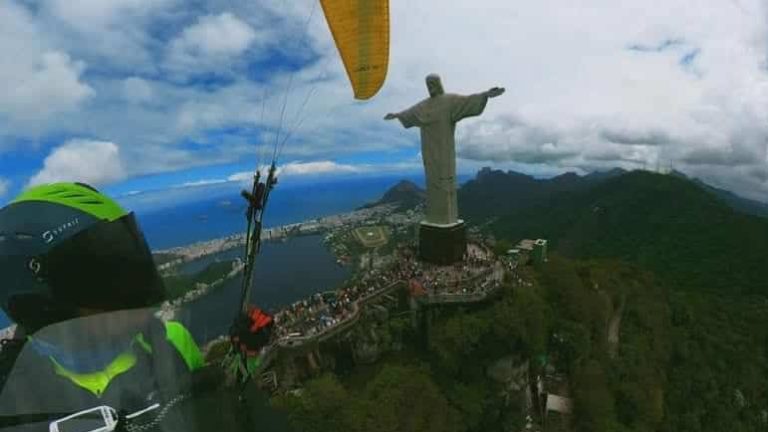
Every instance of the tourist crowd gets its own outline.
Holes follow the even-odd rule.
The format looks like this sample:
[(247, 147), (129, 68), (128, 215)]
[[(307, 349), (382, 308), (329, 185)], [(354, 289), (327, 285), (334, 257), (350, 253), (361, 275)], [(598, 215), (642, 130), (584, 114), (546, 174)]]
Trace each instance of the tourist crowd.
[(501, 284), (500, 278), (494, 276), (500, 268), (500, 263), (487, 247), (471, 244), (464, 260), (451, 266), (438, 266), (419, 261), (415, 252), (409, 248), (401, 248), (396, 253), (396, 259), (385, 268), (371, 270), (352, 280), (337, 291), (314, 294), (308, 298), (294, 303), (275, 315), (275, 332), (278, 340), (284, 341), (298, 338), (318, 336), (344, 322), (357, 313), (359, 302), (390, 287), (399, 282), (418, 283), (423, 289), (423, 293), (428, 295), (445, 294), (462, 294), (484, 292)]

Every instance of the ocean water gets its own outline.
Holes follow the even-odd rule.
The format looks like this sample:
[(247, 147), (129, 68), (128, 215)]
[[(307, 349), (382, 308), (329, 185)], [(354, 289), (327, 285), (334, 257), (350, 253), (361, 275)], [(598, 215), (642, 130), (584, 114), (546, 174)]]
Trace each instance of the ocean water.
[[(352, 269), (337, 265), (335, 257), (323, 246), (321, 235), (292, 238), (283, 243), (265, 243), (257, 260), (250, 299), (251, 303), (272, 313), (314, 293), (334, 289), (350, 275)], [(150, 246), (156, 250), (183, 245), (245, 231), (245, 204), (234, 190), (232, 195), (221, 195), (138, 216)], [(402, 178), (384, 177), (349, 181), (340, 181), (310, 184), (278, 186), (271, 197), (264, 220), (266, 227), (282, 225), (353, 210), (380, 197)], [(184, 306), (183, 320), (195, 337), (201, 343), (227, 333), (237, 309), (242, 281), (239, 276), (206, 295)], [(199, 272), (212, 260), (229, 259), (244, 255), (240, 248), (195, 261), (186, 265), (182, 272)]]
[[(335, 258), (322, 243), (322, 235), (290, 238), (287, 242), (265, 243), (257, 260), (254, 277), (254, 282), (251, 288), (250, 303), (272, 313), (294, 302), (305, 298), (314, 293), (334, 289), (350, 275), (352, 268), (337, 265)], [(221, 335), (226, 334), (237, 311), (242, 281), (242, 277), (236, 277), (203, 297), (183, 306), (183, 320), (198, 342), (202, 343)], [(226, 258), (240, 255), (240, 250), (221, 254)]]
[[(135, 201), (121, 201), (124, 207), (135, 210), (140, 225), (151, 248), (156, 250), (185, 245), (245, 231), (246, 225), (244, 200), (239, 196), (240, 187), (230, 185), (225, 188), (200, 188), (183, 192), (192, 196), (180, 203), (171, 205), (133, 205)], [(325, 249), (319, 236), (296, 238), (284, 243), (265, 244), (259, 257), (254, 279), (254, 302), (263, 308), (274, 310), (305, 297), (314, 292), (331, 289), (347, 277), (349, 269), (339, 267), (331, 253)], [(279, 184), (271, 196), (264, 219), (265, 226), (269, 227), (292, 223), (353, 210), (367, 203), (376, 201), (403, 176), (327, 181), (321, 183)], [(240, 279), (236, 280), (187, 306), (193, 317), (190, 325), (196, 337), (206, 339), (225, 332), (237, 307)], [(0, 310), (0, 329), (10, 324)], [(242, 250), (228, 252), (229, 258), (242, 255)], [(205, 262), (191, 264), (202, 270)], [(424, 183), (417, 177), (408, 179), (417, 183)]]
[[(153, 250), (165, 249), (242, 232), (246, 230), (245, 203), (237, 187), (232, 186), (222, 192), (206, 194), (202, 192), (200, 198), (177, 206), (155, 210), (137, 210), (137, 216), (148, 242)], [(381, 177), (307, 184), (278, 185), (271, 195), (264, 218), (265, 227), (270, 227), (299, 222), (310, 219), (349, 211), (380, 198), (387, 190), (399, 181), (403, 177)]]
[[(335, 289), (351, 274), (352, 270), (349, 266), (341, 266), (336, 263), (336, 259), (324, 246), (320, 235), (289, 238), (286, 242), (265, 242), (257, 259), (249, 302), (272, 314), (283, 308), (314, 293)], [(202, 344), (227, 333), (238, 310), (242, 281), (242, 274), (202, 297), (183, 305), (178, 318), (187, 326), (198, 343)], [(242, 250), (238, 249), (228, 251), (193, 262), (188, 265), (190, 272), (199, 271), (209, 263), (217, 259), (232, 259), (242, 255)], [(9, 324), (4, 314), (0, 319), (5, 320), (0, 326), (2, 329)]]
[[(223, 186), (191, 188), (179, 191), (167, 191), (146, 197), (131, 197), (118, 199), (124, 207), (135, 211), (140, 225), (151, 248), (157, 250), (180, 246), (221, 237), (246, 231), (244, 200), (239, 195), (240, 187), (232, 183)], [(337, 265), (333, 256), (322, 244), (320, 235), (292, 239), (284, 243), (265, 243), (256, 267), (251, 302), (265, 309), (274, 311), (313, 293), (334, 288), (348, 276), (351, 270)], [(271, 227), (349, 211), (379, 199), (388, 189), (404, 178), (424, 187), (422, 176), (389, 176), (372, 178), (359, 178), (311, 183), (307, 182), (279, 184), (271, 196), (264, 219), (265, 227)], [(188, 323), (195, 337), (203, 341), (225, 333), (237, 308), (241, 279), (237, 279), (184, 307), (192, 318)], [(242, 250), (234, 250), (209, 260), (242, 256)], [(191, 263), (191, 271), (203, 269), (206, 261)], [(0, 310), (0, 329), (10, 324)], [(182, 195), (184, 199), (173, 199)]]

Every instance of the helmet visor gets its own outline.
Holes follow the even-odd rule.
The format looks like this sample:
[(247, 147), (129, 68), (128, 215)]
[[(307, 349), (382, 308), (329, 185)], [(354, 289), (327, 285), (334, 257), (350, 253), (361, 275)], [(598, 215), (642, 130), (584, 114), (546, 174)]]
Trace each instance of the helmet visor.
[(102, 221), (77, 234), (54, 248), (41, 259), (44, 277), (48, 283), (54, 298), (74, 307), (88, 308), (100, 311), (108, 311), (152, 306), (164, 300), (165, 294), (163, 283), (158, 273), (150, 250), (142, 232), (137, 225), (134, 214), (131, 213), (112, 222)]

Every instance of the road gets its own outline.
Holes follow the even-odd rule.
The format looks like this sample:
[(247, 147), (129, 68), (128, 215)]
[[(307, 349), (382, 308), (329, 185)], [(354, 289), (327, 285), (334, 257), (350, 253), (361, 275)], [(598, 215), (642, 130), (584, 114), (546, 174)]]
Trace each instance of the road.
[(621, 299), (619, 307), (614, 311), (613, 315), (609, 321), (608, 330), (608, 334), (609, 354), (613, 359), (618, 354), (618, 350), (620, 327), (623, 311), (626, 301), (626, 297), (624, 294)]

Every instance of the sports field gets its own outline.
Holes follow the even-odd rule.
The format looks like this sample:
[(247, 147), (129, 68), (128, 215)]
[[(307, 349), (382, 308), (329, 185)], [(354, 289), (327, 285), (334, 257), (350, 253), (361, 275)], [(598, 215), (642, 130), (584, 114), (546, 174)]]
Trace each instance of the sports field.
[(354, 234), (356, 237), (364, 247), (371, 248), (379, 247), (388, 243), (388, 236), (385, 227), (379, 226), (370, 226), (368, 227), (361, 227), (354, 229)]

